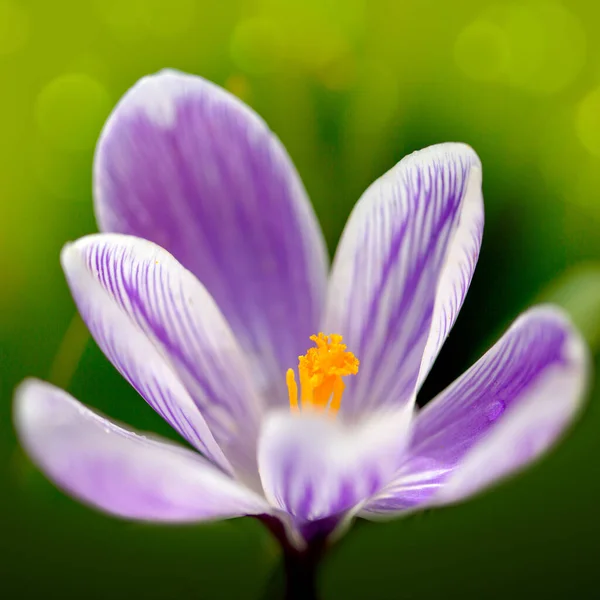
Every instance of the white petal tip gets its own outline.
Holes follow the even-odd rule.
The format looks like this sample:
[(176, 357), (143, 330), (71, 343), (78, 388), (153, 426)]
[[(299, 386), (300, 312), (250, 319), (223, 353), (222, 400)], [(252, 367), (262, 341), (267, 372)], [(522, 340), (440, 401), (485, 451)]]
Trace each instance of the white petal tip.
[(27, 378), (17, 386), (14, 393), (13, 408), (13, 420), (17, 432), (22, 439), (26, 437), (28, 428), (37, 429), (37, 425), (43, 424), (52, 414), (48, 414), (47, 407), (50, 395), (57, 390), (50, 384), (34, 378)]
[(479, 157), (475, 150), (468, 144), (461, 142), (444, 142), (429, 146), (425, 148), (415, 151), (408, 155), (403, 160), (420, 160), (424, 158), (430, 161), (432, 157), (447, 158), (464, 157), (470, 160), (472, 166), (481, 169), (481, 162)]
[(67, 242), (61, 250), (60, 255), (60, 261), (63, 268), (72, 263), (75, 258), (79, 255), (77, 248), (76, 242)]
[(533, 307), (521, 315), (514, 324), (527, 320), (533, 314), (546, 319), (554, 321), (567, 331), (569, 334), (564, 346), (563, 355), (567, 363), (571, 365), (578, 365), (585, 370), (589, 369), (591, 357), (589, 349), (583, 337), (578, 329), (575, 325), (569, 313), (560, 306), (548, 303), (543, 303)]
[(145, 76), (138, 80), (122, 98), (115, 112), (131, 114), (142, 112), (153, 125), (166, 129), (171, 129), (176, 125), (177, 117), (177, 100), (202, 87), (217, 87), (200, 76), (187, 74), (173, 69), (164, 69), (153, 74)]

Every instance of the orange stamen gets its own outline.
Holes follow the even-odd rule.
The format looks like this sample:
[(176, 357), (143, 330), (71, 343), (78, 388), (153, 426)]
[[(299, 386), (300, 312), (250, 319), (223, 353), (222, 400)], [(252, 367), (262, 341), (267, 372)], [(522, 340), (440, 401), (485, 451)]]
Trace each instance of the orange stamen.
[(301, 392), (300, 405), (298, 399), (298, 388), (293, 370), (289, 369), (286, 374), (286, 382), (288, 389), (291, 411), (308, 410), (325, 411), (334, 416), (340, 409), (342, 396), (345, 386), (341, 377), (349, 375), (354, 375), (358, 372), (359, 360), (350, 352), (346, 350), (346, 345), (342, 343), (342, 336), (336, 334), (326, 335), (320, 333), (309, 338), (315, 343), (315, 347), (309, 348), (306, 354), (299, 357), (298, 369)]

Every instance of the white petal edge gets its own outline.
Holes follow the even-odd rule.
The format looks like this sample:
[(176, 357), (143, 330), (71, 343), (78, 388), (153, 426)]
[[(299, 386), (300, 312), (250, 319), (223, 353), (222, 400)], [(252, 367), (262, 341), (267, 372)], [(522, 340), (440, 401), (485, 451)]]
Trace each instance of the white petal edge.
[(133, 433), (94, 413), (63, 391), (47, 383), (36, 380), (26, 380), (15, 390), (14, 419), (18, 435), (27, 453), (46, 475), (61, 488), (80, 500), (101, 510), (120, 517), (148, 521), (187, 522), (227, 518), (250, 514), (261, 514), (269, 511), (268, 505), (262, 498), (229, 477), (196, 453), (173, 444)]
[(258, 453), (259, 471), (266, 497), (272, 505), (292, 514), (299, 521), (312, 521), (343, 513), (351, 509), (384, 485), (395, 471), (408, 441), (408, 434), (413, 413), (413, 407), (406, 405), (393, 411), (383, 410), (359, 423), (345, 423), (340, 420), (312, 414), (294, 414), (282, 411), (271, 412), (265, 420), (259, 440)]
[(538, 459), (559, 440), (568, 427), (579, 415), (584, 404), (590, 381), (590, 366), (591, 362), (587, 345), (566, 314), (560, 308), (545, 305), (539, 309), (546, 311), (548, 316), (569, 323), (570, 334), (563, 353), (567, 368), (551, 367), (529, 393), (528, 397), (509, 409), (497, 428), (492, 429), (483, 439), (472, 448), (432, 500), (433, 505), (449, 504), (463, 500), (483, 490), (511, 474), (516, 473)]
[(470, 172), (462, 208), (457, 227), (452, 240), (449, 244), (445, 263), (442, 269), (437, 288), (430, 332), (423, 354), (416, 389), (419, 390), (434, 363), (458, 316), (471, 282), (479, 255), (482, 240), (484, 223), (484, 208), (482, 190), (482, 169), (474, 165)]
[[(467, 289), (472, 268), (465, 268), (465, 255), (470, 255), (473, 268), (477, 257), (481, 237), (476, 228), (482, 227), (481, 164), (474, 150), (465, 144), (447, 143), (433, 146), (407, 156), (366, 190), (351, 214), (337, 249), (331, 274), (323, 330), (343, 334), (349, 347), (361, 361), (361, 373), (348, 384), (341, 412), (356, 415), (382, 406), (407, 402), (414, 405), (417, 390), (455, 319)], [(474, 230), (476, 234), (472, 240), (467, 238)]]
[[(149, 241), (119, 234), (94, 234), (65, 246), (61, 255), (61, 261), (74, 297), (83, 318), (100, 347), (125, 377), (146, 397), (144, 391), (155, 387), (168, 389), (172, 407), (194, 418), (194, 424), (204, 421), (216, 442), (211, 444), (211, 457), (217, 456), (216, 443), (236, 472), (247, 475), (249, 481), (256, 475), (255, 456), (256, 433), (262, 406), (261, 398), (256, 393), (243, 355), (231, 331), (213, 300), (194, 275), (185, 269), (166, 251)], [(151, 365), (145, 362), (146, 351), (156, 365), (163, 361), (166, 365), (155, 374), (150, 369)], [(141, 299), (142, 308), (132, 301), (135, 294)], [(239, 412), (240, 419), (231, 417)]]
[[(139, 79), (123, 96), (105, 124), (96, 149), (94, 168), (94, 195), (97, 220), (101, 231), (127, 233), (148, 239), (164, 247), (199, 278), (218, 304), (253, 365), (252, 374), (269, 402), (285, 396), (285, 379), (281, 375), (303, 351), (309, 336), (315, 332), (323, 310), (329, 262), (325, 240), (301, 179), (282, 143), (258, 114), (230, 92), (199, 76), (166, 69)], [(140, 121), (155, 129), (158, 136), (176, 143), (177, 152), (157, 144), (144, 148), (145, 140), (135, 136)], [(216, 247), (208, 241), (204, 228), (218, 229), (222, 221), (225, 228)], [(223, 265), (214, 260), (213, 251), (229, 256)], [(277, 276), (277, 264), (280, 259), (291, 263)], [(152, 176), (145, 175), (144, 161), (151, 162)], [(196, 108), (187, 117), (181, 113), (185, 106)], [(185, 187), (185, 179), (195, 182), (191, 190)], [(139, 181), (131, 174), (140, 166)], [(173, 171), (172, 182), (163, 181)]]
[[(418, 429), (420, 423), (426, 423), (432, 434), (416, 440), (407, 452), (408, 463), (401, 468), (394, 481), (363, 505), (359, 516), (372, 520), (386, 519), (408, 515), (425, 508), (459, 502), (501, 482), (506, 478), (525, 469), (553, 447), (579, 416), (589, 387), (590, 360), (588, 348), (566, 313), (560, 308), (550, 305), (538, 305), (522, 314), (499, 340), (476, 364), (431, 402), (415, 417), (414, 425)], [(527, 337), (532, 318), (539, 323), (545, 321), (557, 331), (562, 330), (565, 336), (559, 356), (546, 367), (539, 379), (505, 410), (495, 425), (480, 436), (452, 468), (423, 451), (434, 442), (443, 443), (443, 435), (459, 436), (458, 423), (449, 422), (451, 431), (442, 426), (438, 434), (433, 423), (443, 424), (444, 412), (439, 409), (449, 400), (453, 402), (452, 411), (460, 407), (455, 401), (461, 398), (454, 393), (472, 376), (476, 382), (491, 365), (495, 358), (505, 352), (521, 332)], [(491, 408), (487, 398), (480, 398), (482, 415), (491, 409), (495, 411), (499, 400), (493, 400)], [(497, 381), (492, 372), (485, 377), (493, 377), (489, 385), (503, 385), (502, 381)], [(455, 452), (450, 444), (443, 452)], [(418, 496), (425, 493), (425, 497), (419, 501)]]

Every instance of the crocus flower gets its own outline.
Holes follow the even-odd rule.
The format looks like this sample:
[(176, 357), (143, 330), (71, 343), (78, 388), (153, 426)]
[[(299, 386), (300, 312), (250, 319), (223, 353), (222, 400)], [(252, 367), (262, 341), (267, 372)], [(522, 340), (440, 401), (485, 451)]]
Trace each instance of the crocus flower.
[(59, 487), (96, 508), (127, 519), (164, 522), (190, 522), (250, 515), (281, 525), (286, 544), (300, 549), (356, 518), (397, 517), (415, 510), (462, 501), (528, 464), (553, 444), (579, 411), (586, 380), (586, 348), (566, 316), (557, 308), (542, 306), (527, 310), (477, 363), (422, 410), (417, 410), (415, 397), (457, 317), (478, 259), (484, 221), (480, 161), (470, 146), (452, 143), (434, 146), (408, 156), (368, 188), (350, 215), (329, 273), (325, 243), (303, 185), (281, 143), (254, 112), (224, 90), (200, 78), (170, 71), (142, 79), (124, 96), (106, 123), (97, 147), (94, 169), (95, 208), (101, 232), (66, 245), (60, 258), (76, 304), (99, 347), (130, 384), (186, 440), (188, 448), (132, 432), (91, 411), (62, 390), (30, 379), (17, 390), (15, 408), (16, 431), (32, 459)]

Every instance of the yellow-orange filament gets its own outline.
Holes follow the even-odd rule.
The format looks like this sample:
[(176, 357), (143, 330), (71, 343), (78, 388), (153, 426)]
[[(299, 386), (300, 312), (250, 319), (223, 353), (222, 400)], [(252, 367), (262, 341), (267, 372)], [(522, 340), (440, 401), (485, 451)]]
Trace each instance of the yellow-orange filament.
[(291, 368), (286, 373), (286, 382), (288, 389), (290, 405), (292, 412), (299, 412), (298, 397), (298, 387), (295, 380), (294, 372)]
[(327, 335), (320, 333), (309, 338), (315, 343), (315, 347), (309, 349), (305, 355), (299, 357), (298, 371), (301, 394), (299, 402), (298, 395), (298, 387), (293, 369), (288, 369), (286, 376), (291, 411), (307, 410), (326, 411), (330, 414), (335, 415), (341, 406), (341, 400), (345, 386), (342, 377), (349, 375), (354, 375), (358, 372), (359, 360), (350, 352), (346, 350), (346, 345), (342, 343), (342, 336), (335, 334)]

